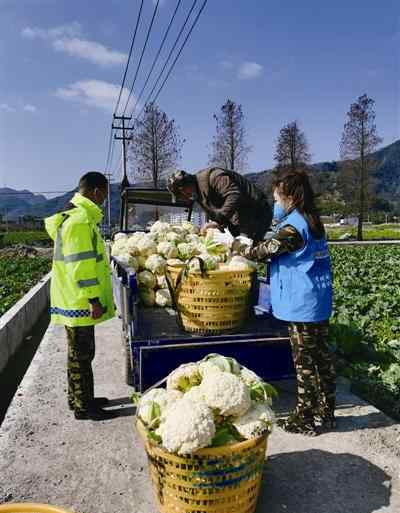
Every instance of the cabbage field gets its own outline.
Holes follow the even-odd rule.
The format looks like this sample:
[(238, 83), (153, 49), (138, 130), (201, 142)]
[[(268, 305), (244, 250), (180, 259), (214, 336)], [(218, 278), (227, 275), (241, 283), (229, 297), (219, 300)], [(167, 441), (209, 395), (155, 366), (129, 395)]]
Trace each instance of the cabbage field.
[(0, 257), (0, 317), (38, 282), (40, 278), (50, 271), (51, 265), (51, 259), (40, 257), (31, 258), (25, 257)]
[(343, 357), (341, 371), (351, 379), (355, 391), (366, 397), (376, 405), (396, 418), (400, 418), (400, 275), (399, 271), (400, 255), (400, 246), (349, 246), (345, 247), (331, 247), (334, 275), (334, 314), (332, 320), (332, 341), (337, 347), (339, 356)]

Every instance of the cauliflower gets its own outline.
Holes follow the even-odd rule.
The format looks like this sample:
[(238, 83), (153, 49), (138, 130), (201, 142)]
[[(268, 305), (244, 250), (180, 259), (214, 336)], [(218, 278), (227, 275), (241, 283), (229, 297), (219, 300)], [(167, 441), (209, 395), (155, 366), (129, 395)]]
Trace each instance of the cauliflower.
[(144, 306), (148, 306), (149, 307), (154, 306), (155, 302), (155, 294), (154, 290), (146, 288), (139, 288), (139, 295), (140, 299)]
[(209, 446), (216, 432), (212, 411), (203, 403), (191, 399), (184, 396), (169, 407), (164, 414), (159, 428), (157, 429), (156, 434), (161, 437), (163, 447), (168, 451), (177, 453), (181, 455), (190, 454), (199, 449)]
[(182, 241), (182, 235), (179, 234), (173, 231), (171, 231), (167, 233), (165, 237), (167, 239), (165, 240), (171, 242), (175, 242), (177, 243)]
[(126, 233), (123, 233), (121, 232), (114, 235), (114, 242), (117, 242), (119, 240), (126, 240), (128, 236)]
[(135, 256), (139, 255), (138, 242), (136, 239), (132, 239), (132, 237), (128, 239), (126, 243), (126, 248), (130, 255)]
[[(227, 357), (217, 354), (214, 353), (207, 355), (201, 363), (206, 363), (218, 368), (218, 370), (228, 372), (239, 375), (241, 371), (241, 368), (237, 360), (231, 357)], [(207, 366), (203, 368), (207, 369)]]
[(197, 363), (187, 363), (181, 365), (177, 368), (171, 373), (169, 375), (167, 379), (167, 390), (178, 390), (184, 392), (186, 392), (193, 386), (199, 385), (201, 381), (201, 377)]
[(253, 403), (250, 409), (241, 417), (233, 421), (233, 425), (244, 438), (249, 439), (260, 436), (267, 431), (271, 432), (273, 423), (275, 419), (273, 411), (267, 403)]
[(183, 266), (183, 262), (179, 259), (168, 259), (167, 261), (167, 265), (170, 266), (174, 267), (178, 266), (182, 267)]
[(145, 264), (145, 268), (154, 273), (155, 274), (162, 274), (165, 272), (166, 266), (167, 264), (165, 259), (159, 255), (154, 254), (150, 256), (146, 260)]
[(190, 233), (193, 234), (198, 234), (200, 231), (199, 227), (187, 221), (185, 222), (183, 222), (181, 226), (185, 231)]
[(262, 382), (262, 380), (256, 373), (245, 367), (240, 368), (240, 377), (243, 382), (247, 385), (250, 386), (255, 383)]
[(219, 264), (217, 259), (215, 257), (205, 254), (201, 254), (198, 258), (191, 260), (189, 264), (189, 272), (200, 273), (202, 268), (201, 261), (203, 264), (203, 269), (206, 271), (216, 270)]
[(161, 415), (165, 412), (168, 407), (183, 396), (181, 392), (174, 390), (167, 391), (165, 388), (157, 388), (149, 391), (140, 398), (137, 408), (137, 414), (144, 423), (150, 427), (159, 422)]
[(185, 399), (186, 398), (190, 398), (190, 400), (204, 402), (203, 396), (201, 392), (200, 386), (194, 386), (190, 388), (189, 391), (184, 394)]
[(170, 230), (181, 236), (181, 238), (185, 236), (187, 232), (187, 230), (181, 225), (172, 225)]
[(161, 307), (172, 306), (172, 301), (170, 293), (168, 289), (160, 289), (156, 291), (155, 298), (155, 303), (159, 306)]
[(137, 277), (138, 285), (148, 289), (154, 289), (156, 285), (156, 279), (153, 273), (149, 271), (145, 270), (146, 271), (138, 272)]
[(139, 266), (138, 262), (136, 258), (132, 256), (124, 254), (118, 257), (117, 258), (123, 263), (124, 263), (136, 271), (137, 271)]
[(161, 233), (168, 232), (170, 229), (170, 224), (166, 222), (158, 221), (156, 221), (152, 226), (150, 230), (151, 233), (157, 235)]
[(115, 242), (114, 243), (112, 247), (111, 254), (112, 256), (116, 256), (117, 257), (126, 253), (127, 249), (126, 244), (127, 244), (127, 240), (125, 238), (121, 238)]
[(241, 256), (233, 256), (231, 260), (228, 263), (228, 269), (233, 271), (252, 270), (256, 269), (256, 264), (253, 262)]
[(179, 257), (183, 260), (185, 260), (189, 259), (199, 253), (198, 249), (195, 244), (191, 243), (186, 243), (182, 242), (177, 245), (178, 253)]
[(157, 246), (153, 239), (151, 237), (147, 236), (146, 237), (142, 237), (137, 243), (137, 247), (140, 253), (140, 255), (145, 256), (149, 256), (155, 253), (157, 253)]
[(168, 289), (168, 287), (167, 280), (165, 275), (157, 275), (156, 278), (157, 283), (157, 287), (160, 289)]
[(218, 410), (221, 415), (228, 416), (241, 416), (251, 407), (251, 400), (249, 388), (236, 376), (228, 372), (210, 372), (205, 374), (200, 385), (201, 393), (203, 394), (205, 402), (210, 408)]
[(145, 270), (145, 263), (147, 259), (147, 257), (143, 256), (139, 256), (137, 257), (136, 257), (138, 264), (138, 270)]
[(157, 252), (164, 257), (168, 259), (175, 258), (177, 257), (178, 253), (177, 249), (175, 245), (169, 242), (160, 242), (157, 247)]
[(130, 234), (129, 240), (136, 244), (144, 237), (145, 237), (148, 235), (144, 232), (136, 232), (131, 235)]

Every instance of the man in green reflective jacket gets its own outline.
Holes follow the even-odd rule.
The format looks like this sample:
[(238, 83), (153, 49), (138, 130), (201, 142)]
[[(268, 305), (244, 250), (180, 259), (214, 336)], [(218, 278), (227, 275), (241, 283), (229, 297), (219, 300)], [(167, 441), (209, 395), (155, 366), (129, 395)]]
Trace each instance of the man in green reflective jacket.
[(51, 323), (61, 324), (66, 327), (68, 342), (68, 400), (70, 409), (73, 410), (76, 419), (93, 419), (98, 420), (112, 415), (101, 407), (108, 403), (108, 398), (94, 398), (94, 390), (92, 364), (95, 354), (94, 326), (113, 317), (115, 313), (111, 280), (111, 272), (104, 244), (98, 226), (104, 216), (100, 207), (106, 199), (108, 183), (104, 175), (97, 172), (89, 172), (80, 179), (79, 192), (75, 194), (66, 210), (45, 219), (46, 230), (54, 241), (54, 252), (51, 283)]

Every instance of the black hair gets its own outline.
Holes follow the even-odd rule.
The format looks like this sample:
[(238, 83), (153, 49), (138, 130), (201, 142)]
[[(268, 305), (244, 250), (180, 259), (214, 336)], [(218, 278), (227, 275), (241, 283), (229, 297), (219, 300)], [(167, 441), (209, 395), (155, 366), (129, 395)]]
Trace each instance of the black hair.
[(314, 237), (321, 238), (325, 235), (325, 230), (315, 203), (315, 196), (307, 172), (300, 169), (298, 170), (285, 170), (277, 174), (273, 180), (272, 185), (273, 190), (276, 189), (286, 197), (292, 197), (293, 201), (293, 207), (298, 209), (300, 213), (304, 216), (308, 223)]
[(87, 173), (80, 178), (79, 183), (79, 189), (86, 191), (92, 191), (97, 188), (102, 190), (106, 189), (108, 185), (108, 181), (106, 177), (102, 173), (93, 171)]

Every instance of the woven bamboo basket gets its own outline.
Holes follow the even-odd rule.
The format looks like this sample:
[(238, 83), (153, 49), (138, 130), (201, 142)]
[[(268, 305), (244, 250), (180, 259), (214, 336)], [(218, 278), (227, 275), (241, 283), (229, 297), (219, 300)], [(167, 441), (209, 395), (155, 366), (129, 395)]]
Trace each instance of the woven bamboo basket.
[(202, 449), (191, 455), (186, 457), (173, 454), (167, 452), (149, 440), (142, 422), (138, 419), (137, 426), (138, 430), (144, 442), (149, 464), (149, 469), (160, 513), (254, 513), (260, 489), (267, 445), (267, 434), (255, 439), (217, 448)]
[(175, 288), (175, 296), (176, 306), (179, 311), (183, 326), (186, 331), (199, 334), (217, 334), (236, 331), (247, 320), (251, 301), (252, 277), (255, 270), (237, 271), (209, 271), (203, 275), (199, 272), (191, 272), (181, 279), (177, 286), (178, 277), (183, 269), (178, 267), (168, 266), (168, 273)]
[(32, 503), (17, 503), (11, 504), (0, 505), (0, 513), (71, 513), (71, 511), (48, 505)]

